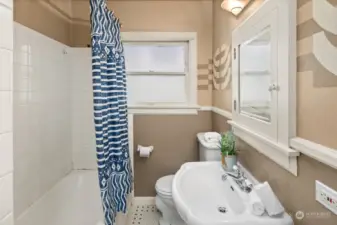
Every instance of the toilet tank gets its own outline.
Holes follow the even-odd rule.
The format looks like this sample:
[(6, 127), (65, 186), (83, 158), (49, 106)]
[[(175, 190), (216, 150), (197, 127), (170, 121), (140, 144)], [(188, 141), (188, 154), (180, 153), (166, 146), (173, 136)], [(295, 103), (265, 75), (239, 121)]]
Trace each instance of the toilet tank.
[(210, 143), (206, 142), (204, 137), (204, 133), (199, 133), (198, 132), (197, 137), (199, 144), (199, 153), (200, 161), (221, 161), (221, 152), (219, 146), (218, 148), (218, 143)]

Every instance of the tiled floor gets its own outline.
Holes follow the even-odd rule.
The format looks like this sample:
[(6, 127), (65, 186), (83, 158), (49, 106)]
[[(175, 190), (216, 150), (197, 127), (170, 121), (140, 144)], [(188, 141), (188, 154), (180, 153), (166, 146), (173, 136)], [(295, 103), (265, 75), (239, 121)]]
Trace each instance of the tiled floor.
[(134, 204), (129, 212), (127, 225), (157, 225), (159, 224), (159, 220), (160, 214), (157, 210), (155, 205), (153, 204)]

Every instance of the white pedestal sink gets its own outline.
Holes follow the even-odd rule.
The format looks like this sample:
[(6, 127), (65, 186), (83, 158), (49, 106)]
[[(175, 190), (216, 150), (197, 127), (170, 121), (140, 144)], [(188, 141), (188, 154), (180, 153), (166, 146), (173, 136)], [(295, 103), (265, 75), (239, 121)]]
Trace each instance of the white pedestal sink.
[(192, 162), (190, 163), (185, 163), (176, 174), (173, 181), (172, 189), (172, 193), (176, 208), (183, 220), (189, 225), (293, 225), (293, 221), (289, 215), (285, 213), (278, 217), (269, 217), (268, 215), (258, 216), (253, 215), (249, 210), (249, 201), (244, 201), (240, 196), (237, 189), (234, 189), (229, 181), (223, 181), (221, 178), (224, 172), (219, 162)]

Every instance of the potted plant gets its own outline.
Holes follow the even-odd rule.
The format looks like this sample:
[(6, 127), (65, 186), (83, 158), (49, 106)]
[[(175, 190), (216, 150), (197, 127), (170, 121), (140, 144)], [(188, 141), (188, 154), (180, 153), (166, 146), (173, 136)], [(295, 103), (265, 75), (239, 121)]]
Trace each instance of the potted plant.
[(222, 163), (225, 168), (229, 171), (232, 171), (234, 165), (236, 165), (237, 161), (237, 152), (238, 152), (235, 145), (235, 137), (232, 131), (228, 131), (228, 132), (222, 134), (221, 137), (220, 142), (220, 146), (222, 158)]

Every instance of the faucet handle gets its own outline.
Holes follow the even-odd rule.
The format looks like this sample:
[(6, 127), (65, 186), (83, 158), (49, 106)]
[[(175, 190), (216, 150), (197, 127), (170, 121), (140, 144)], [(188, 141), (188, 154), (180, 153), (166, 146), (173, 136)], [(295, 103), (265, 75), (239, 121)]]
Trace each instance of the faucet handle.
[(238, 166), (236, 165), (235, 164), (232, 168), (234, 172), (238, 172), (239, 170)]
[(238, 177), (243, 176), (243, 173), (242, 172), (237, 165), (234, 165), (232, 168), (234, 173), (238, 175), (236, 176), (240, 176)]

